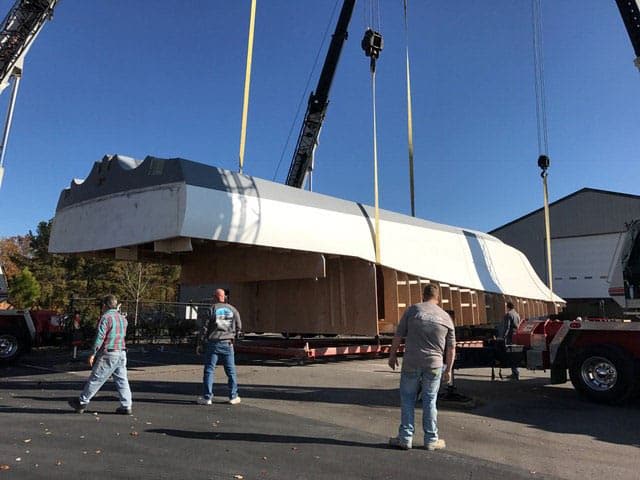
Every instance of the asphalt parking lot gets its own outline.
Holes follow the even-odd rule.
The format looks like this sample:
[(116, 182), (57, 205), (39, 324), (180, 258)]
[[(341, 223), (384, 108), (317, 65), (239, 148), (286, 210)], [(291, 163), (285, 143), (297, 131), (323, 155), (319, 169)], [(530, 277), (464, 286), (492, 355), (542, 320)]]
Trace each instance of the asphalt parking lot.
[[(0, 478), (101, 478), (314, 479), (335, 476), (347, 479), (390, 479), (410, 477), (437, 479), (554, 478), (575, 479), (594, 478), (637, 479), (640, 465), (640, 403), (637, 399), (625, 406), (611, 407), (593, 404), (580, 399), (569, 385), (549, 386), (544, 372), (524, 372), (520, 382), (491, 380), (489, 368), (457, 371), (457, 389), (477, 401), (475, 407), (467, 410), (448, 403), (440, 406), (439, 431), (447, 443), (447, 451), (430, 452), (417, 448), (407, 452), (387, 449), (387, 438), (395, 434), (399, 418), (398, 389), (399, 374), (388, 369), (385, 359), (344, 359), (306, 364), (238, 357), (241, 404), (233, 407), (225, 403), (226, 379), (220, 367), (216, 370), (216, 402), (211, 406), (196, 406), (202, 372), (199, 359), (187, 349), (151, 347), (132, 349), (129, 355), (129, 374), (134, 397), (134, 413), (131, 417), (115, 415), (116, 393), (109, 382), (81, 416), (70, 411), (66, 401), (77, 394), (88, 375), (88, 366), (70, 362), (68, 353), (55, 350), (35, 352), (14, 366), (0, 368)], [(420, 446), (421, 434), (417, 435), (416, 446)]]

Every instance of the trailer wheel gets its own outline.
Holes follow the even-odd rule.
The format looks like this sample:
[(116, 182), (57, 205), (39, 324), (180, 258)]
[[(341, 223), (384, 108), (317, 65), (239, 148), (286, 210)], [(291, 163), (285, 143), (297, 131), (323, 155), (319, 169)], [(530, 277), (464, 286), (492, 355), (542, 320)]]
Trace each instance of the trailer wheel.
[(25, 344), (21, 341), (19, 336), (13, 333), (4, 332), (0, 334), (0, 364), (10, 363), (16, 360), (25, 350)]
[(632, 391), (634, 380), (632, 359), (618, 348), (606, 346), (591, 346), (581, 351), (574, 357), (569, 369), (570, 379), (577, 391), (592, 400), (601, 403), (618, 403), (624, 401)]

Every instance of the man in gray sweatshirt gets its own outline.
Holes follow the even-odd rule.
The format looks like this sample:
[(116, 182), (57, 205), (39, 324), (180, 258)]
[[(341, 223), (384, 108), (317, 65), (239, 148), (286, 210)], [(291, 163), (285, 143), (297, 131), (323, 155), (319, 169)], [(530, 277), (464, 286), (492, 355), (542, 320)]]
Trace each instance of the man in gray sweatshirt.
[[(502, 330), (505, 343), (505, 347), (513, 344), (513, 335), (517, 330), (520, 323), (520, 317), (512, 302), (507, 302), (506, 306), (507, 310), (503, 320)], [(519, 372), (517, 363), (511, 365), (512, 374), (509, 378), (513, 380), (519, 380)]]
[(429, 284), (424, 288), (423, 303), (414, 304), (406, 310), (399, 323), (390, 349), (389, 366), (394, 370), (399, 365), (397, 354), (402, 338), (405, 338), (405, 348), (400, 380), (401, 420), (397, 436), (389, 439), (390, 446), (406, 450), (411, 449), (414, 431), (414, 420), (416, 397), (421, 386), (422, 389), (424, 446), (428, 450), (438, 450), (446, 447), (445, 441), (438, 437), (436, 401), (441, 381), (450, 382), (455, 354), (455, 335), (454, 326), (450, 316), (438, 306), (439, 296), (439, 288), (434, 284)]
[(234, 306), (226, 302), (226, 295), (224, 289), (217, 289), (214, 294), (214, 303), (210, 308), (201, 330), (196, 351), (199, 355), (204, 350), (203, 394), (196, 402), (201, 405), (212, 405), (215, 366), (219, 358), (223, 366), (228, 379), (229, 395), (229, 403), (235, 405), (241, 402), (238, 391), (233, 342), (242, 329), (240, 314)]

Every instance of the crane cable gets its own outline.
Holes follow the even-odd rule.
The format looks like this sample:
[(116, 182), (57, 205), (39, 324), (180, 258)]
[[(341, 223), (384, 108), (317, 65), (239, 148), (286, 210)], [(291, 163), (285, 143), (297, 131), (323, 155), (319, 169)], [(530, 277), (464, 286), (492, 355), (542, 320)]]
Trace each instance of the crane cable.
[(532, 0), (533, 30), (533, 41), (534, 57), (535, 79), (536, 107), (538, 142), (539, 154), (548, 154), (548, 136), (544, 72), (543, 54), (542, 21), (539, 0)]
[(372, 63), (371, 74), (372, 103), (373, 129), (373, 142), (374, 192), (375, 226), (375, 256), (376, 264), (380, 264), (381, 260), (380, 253), (380, 231), (379, 210), (378, 167), (377, 142), (376, 99), (376, 88), (375, 63)]
[(298, 120), (303, 102), (309, 97), (307, 93), (314, 73), (315, 72), (319, 62), (320, 55), (326, 42), (338, 5), (339, 0), (336, 0), (327, 25), (325, 30), (311, 70), (308, 76), (293, 119), (276, 168), (272, 178), (272, 182), (276, 180), (281, 164), (283, 160), (293, 132)]
[(239, 159), (239, 172), (243, 173), (247, 123), (248, 107), (250, 84), (254, 34), (255, 26), (256, 0), (252, 0), (251, 9), (249, 31), (246, 66), (243, 104), (241, 128)]
[(381, 17), (379, 1), (377, 0), (369, 0), (366, 4), (363, 9), (363, 21), (366, 28), (370, 28), (376, 31), (381, 31), (382, 27), (382, 17)]
[(539, 153), (538, 164), (541, 170), (541, 176), (543, 183), (544, 216), (548, 282), (550, 301), (553, 302), (553, 280), (550, 223), (547, 176), (550, 163), (548, 152), (548, 129), (547, 124), (543, 56), (542, 19), (540, 11), (540, 4), (539, 0), (532, 0), (533, 45), (534, 55), (537, 132)]
[(415, 218), (415, 199), (414, 176), (414, 156), (413, 133), (412, 107), (410, 71), (409, 48), (409, 34), (408, 23), (407, 0), (403, 0), (406, 52), (406, 74), (407, 96), (407, 122), (408, 144), (409, 170), (410, 194), (410, 199), (411, 215)]
[[(382, 35), (377, 31), (370, 27), (365, 32), (361, 45), (367, 57), (370, 57), (370, 66), (371, 80), (373, 128), (373, 153), (374, 187), (374, 211), (375, 223), (374, 232), (375, 260), (378, 265), (381, 263), (380, 240), (379, 196), (378, 179), (377, 131), (376, 94), (376, 62), (383, 48), (383, 42)], [(378, 25), (379, 23), (379, 7), (378, 9)]]

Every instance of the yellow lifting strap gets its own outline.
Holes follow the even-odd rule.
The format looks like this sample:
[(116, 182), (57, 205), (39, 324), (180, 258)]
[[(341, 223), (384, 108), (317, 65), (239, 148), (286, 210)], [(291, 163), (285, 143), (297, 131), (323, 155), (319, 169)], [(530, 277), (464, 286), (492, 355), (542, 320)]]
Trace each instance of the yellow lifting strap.
[(409, 45), (408, 20), (407, 7), (407, 0), (404, 0), (404, 19), (406, 46), (406, 73), (407, 95), (407, 115), (408, 137), (409, 172), (410, 188), (410, 197), (411, 215), (415, 218), (415, 199), (414, 176), (414, 155), (413, 136), (412, 113), (411, 87), (410, 74)]
[(239, 172), (243, 174), (244, 157), (245, 151), (247, 122), (249, 95), (250, 87), (251, 69), (253, 49), (255, 24), (256, 2), (258, 0), (252, 0), (249, 31), (246, 66), (244, 92), (243, 106), (241, 128), (241, 132), (239, 158)]

